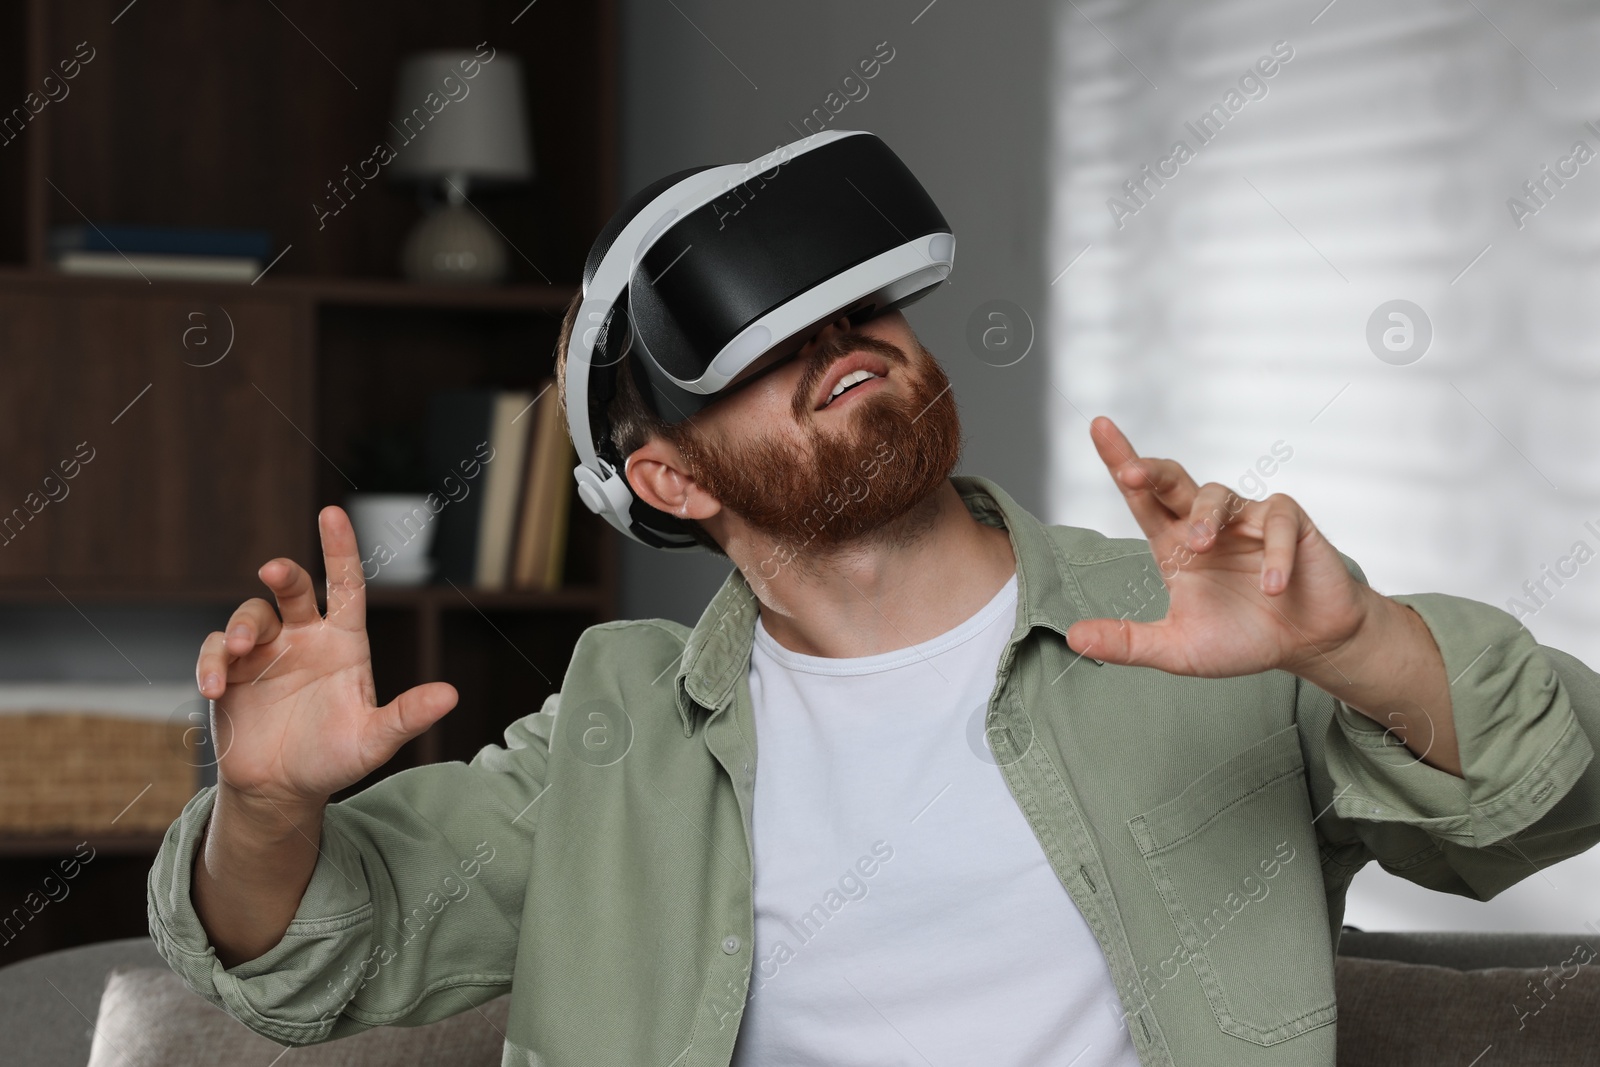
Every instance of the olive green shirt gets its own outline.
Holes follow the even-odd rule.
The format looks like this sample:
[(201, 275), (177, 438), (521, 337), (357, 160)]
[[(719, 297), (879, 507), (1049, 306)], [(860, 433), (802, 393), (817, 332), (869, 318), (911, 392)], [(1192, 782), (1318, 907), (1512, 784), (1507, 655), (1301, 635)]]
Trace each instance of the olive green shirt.
[[(1040, 522), (989, 479), (957, 475), (952, 481), (977, 519), (1009, 531), (1018, 569), (1018, 608), (987, 709), (987, 742), (973, 752), (996, 763), (1050, 863), (1104, 951), (1142, 1064), (1231, 1067), (1335, 1064), (1334, 955), (1349, 881), (1369, 861), (1425, 887), (1482, 900), (1600, 840), (1600, 677), (1571, 656), (1542, 645), (1501, 608), (1437, 592), (1394, 597), (1420, 613), (1441, 649), (1449, 678), (1464, 779), (1421, 763), (1379, 724), (1285, 671), (1210, 680), (1100, 662), (1070, 650), (1063, 635), (1078, 618), (1160, 619), (1168, 600), (1147, 542)], [(298, 1046), (378, 1026), (428, 1023), (511, 993), (504, 1063), (550, 1067), (725, 1067), (730, 1061), (753, 966), (751, 812), (758, 751), (747, 676), (758, 600), (734, 568), (693, 629), (660, 618), (592, 625), (578, 640), (560, 690), (471, 759), (406, 769), (325, 810), (318, 863), (285, 937), (259, 958), (227, 969), (217, 959), (189, 898), (196, 843), (213, 805), (214, 787), (198, 792), (168, 831), (147, 882), (150, 929), (160, 951), (191, 988), (269, 1038)]]

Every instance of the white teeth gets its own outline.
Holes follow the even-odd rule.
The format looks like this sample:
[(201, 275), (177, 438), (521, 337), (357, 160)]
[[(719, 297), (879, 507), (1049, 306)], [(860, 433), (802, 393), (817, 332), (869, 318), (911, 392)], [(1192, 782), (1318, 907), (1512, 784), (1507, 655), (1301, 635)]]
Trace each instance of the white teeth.
[(852, 385), (861, 381), (879, 376), (868, 371), (861, 369), (845, 375), (834, 388), (829, 398), (830, 401)]

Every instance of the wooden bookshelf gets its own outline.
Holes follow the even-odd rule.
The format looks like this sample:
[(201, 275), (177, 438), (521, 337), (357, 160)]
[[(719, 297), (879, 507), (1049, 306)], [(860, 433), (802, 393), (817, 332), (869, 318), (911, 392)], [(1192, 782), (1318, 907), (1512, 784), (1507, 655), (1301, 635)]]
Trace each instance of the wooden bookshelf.
[[(45, 506), (0, 553), (0, 611), (36, 610), (42, 604), (196, 606), (220, 629), (237, 603), (266, 592), (254, 573), (270, 557), (291, 556), (322, 579), (315, 515), (326, 504), (345, 504), (355, 441), (384, 423), (422, 419), (429, 393), (458, 385), (527, 390), (551, 373), (560, 315), (577, 288), (589, 244), (618, 204), (616, 0), (514, 7), (477, 0), (448, 5), (402, 0), (377, 9), (281, 0), (275, 5), (222, 5), (196, 0), (127, 6), (126, 0), (19, 0), (0, 9), (0, 111), (19, 103), (83, 41), (95, 50), (69, 87), (0, 145), (0, 484), (0, 511), (16, 506), (84, 440), (96, 448), (62, 501)], [(513, 248), (508, 283), (483, 288), (412, 284), (398, 276), (400, 244), (422, 210), (413, 191), (372, 180), (339, 216), (319, 221), (311, 205), (322, 189), (382, 137), (401, 59), (428, 48), (473, 48), (483, 41), (522, 60), (537, 174), (528, 187), (472, 197)], [(448, 680), (462, 693), (459, 706), (373, 777), (437, 759), (467, 759), (556, 689), (579, 633), (616, 615), (619, 538), (574, 499), (563, 588), (549, 592), (369, 586), (368, 617), (380, 700), (422, 681)], [(283, 255), (252, 285), (64, 276), (47, 262), (50, 226), (93, 222), (268, 229)], [(143, 932), (143, 870), (159, 842), (152, 834), (0, 838), (0, 897), (21, 898), (44, 863), (86, 838), (111, 857), (95, 871), (110, 918), (75, 924), (71, 905), (0, 951), (0, 964), (69, 944)], [(229, 322), (234, 347), (211, 367), (185, 342), (185, 329)]]
[(428, 285), (386, 278), (336, 278), (275, 276), (270, 272), (251, 287), (227, 282), (160, 280), (146, 282), (138, 278), (108, 278), (66, 275), (50, 269), (0, 264), (0, 285), (48, 294), (63, 290), (72, 295), (134, 296), (141, 293), (168, 299), (226, 300), (244, 292), (251, 296), (275, 297), (334, 307), (417, 307), (433, 309), (543, 311), (559, 314), (575, 291), (575, 286), (517, 283), (475, 288), (441, 285)]
[(82, 843), (87, 842), (97, 853), (123, 856), (146, 857), (153, 855), (158, 849), (162, 839), (160, 835), (145, 833), (136, 834), (78, 835), (50, 833), (35, 835), (8, 835), (0, 838), (0, 858), (52, 858), (70, 855)]

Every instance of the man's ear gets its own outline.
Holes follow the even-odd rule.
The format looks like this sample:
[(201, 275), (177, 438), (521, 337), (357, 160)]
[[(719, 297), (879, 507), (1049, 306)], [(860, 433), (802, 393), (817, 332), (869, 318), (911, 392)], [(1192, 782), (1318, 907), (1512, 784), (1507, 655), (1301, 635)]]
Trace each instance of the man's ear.
[(688, 464), (676, 446), (653, 434), (637, 449), (626, 458), (624, 466), (625, 476), (636, 494), (649, 506), (680, 518), (699, 520), (710, 518), (720, 510), (720, 503), (700, 488), (688, 472)]

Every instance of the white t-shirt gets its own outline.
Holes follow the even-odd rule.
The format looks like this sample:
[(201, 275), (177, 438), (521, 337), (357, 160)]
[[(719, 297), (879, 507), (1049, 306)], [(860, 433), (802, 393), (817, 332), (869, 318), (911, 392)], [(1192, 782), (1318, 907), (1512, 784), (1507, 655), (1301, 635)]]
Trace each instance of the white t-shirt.
[(984, 740), (984, 716), (1003, 648), (1014, 624), (1017, 593), (1015, 574), (985, 607), (950, 631), (914, 646), (868, 657), (813, 657), (784, 649), (758, 621), (749, 672), (758, 752), (753, 814), (755, 953), (750, 989), (733, 1059), (733, 1067), (872, 1067), (982, 1064), (986, 1067), (1138, 1067), (1104, 954), (1048, 861)]

